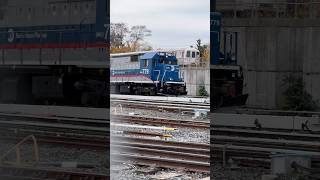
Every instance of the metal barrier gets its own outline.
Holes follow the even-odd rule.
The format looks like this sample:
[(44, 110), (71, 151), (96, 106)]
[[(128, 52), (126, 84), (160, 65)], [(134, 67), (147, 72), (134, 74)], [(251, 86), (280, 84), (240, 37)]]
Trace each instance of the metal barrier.
[(284, 2), (278, 1), (272, 2), (272, 0), (267, 1), (267, 0), (257, 2), (257, 0), (253, 0), (250, 2), (243, 0), (242, 1), (226, 2), (223, 0), (218, 0), (217, 5), (217, 11), (222, 13), (223, 18), (309, 18), (313, 19), (316, 18), (320, 18), (320, 0), (308, 0), (308, 2), (290, 2), (282, 1)]
[[(2, 155), (0, 159), (0, 163), (3, 164), (15, 165), (19, 166), (23, 165), (21, 159), (21, 148), (20, 148), (22, 144), (26, 142), (26, 141), (30, 139), (33, 141), (34, 153), (34, 160), (33, 164), (27, 164), (30, 165), (37, 165), (35, 164), (39, 163), (39, 150), (38, 146), (37, 141), (34, 135), (30, 135), (26, 137), (25, 138), (15, 145), (8, 151), (3, 155)], [(16, 154), (16, 160), (15, 162), (5, 161), (5, 159), (13, 152), (17, 153)], [(25, 163), (24, 165), (26, 165)]]
[(196, 67), (197, 68), (210, 67), (210, 61), (208, 60), (203, 60), (201, 59), (195, 62), (191, 63), (186, 63), (182, 60), (184, 59), (179, 59), (179, 61), (183, 61), (179, 63), (180, 68)]

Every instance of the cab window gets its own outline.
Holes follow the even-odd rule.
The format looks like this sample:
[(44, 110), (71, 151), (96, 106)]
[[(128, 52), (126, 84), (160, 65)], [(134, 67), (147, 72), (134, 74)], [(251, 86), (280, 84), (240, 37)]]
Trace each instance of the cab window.
[(144, 60), (143, 61), (143, 68), (147, 68), (148, 66), (148, 60), (146, 59)]
[(164, 64), (165, 58), (166, 57), (161, 56), (160, 59), (160, 64)]
[(130, 58), (131, 62), (138, 62), (138, 56), (131, 56)]
[(186, 57), (190, 57), (191, 53), (190, 51), (187, 51)]
[(152, 67), (156, 67), (156, 60), (154, 58), (152, 61)]
[(196, 52), (193, 51), (192, 54), (192, 58), (195, 58), (196, 56)]
[(170, 64), (173, 65), (177, 65), (177, 61), (170, 61)]

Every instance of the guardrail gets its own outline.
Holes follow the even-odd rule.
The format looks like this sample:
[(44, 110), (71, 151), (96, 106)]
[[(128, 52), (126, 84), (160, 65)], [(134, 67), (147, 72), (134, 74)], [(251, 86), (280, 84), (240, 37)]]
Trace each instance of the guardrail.
[[(249, 3), (245, 2), (227, 2), (223, 1), (221, 2), (217, 2), (217, 11), (222, 13), (224, 18), (301, 18), (306, 19), (304, 18), (316, 19), (320, 18), (320, 0), (309, 0), (309, 2), (273, 2), (267, 1), (261, 2), (253, 2)], [(257, 1), (253, 0), (251, 1)]]

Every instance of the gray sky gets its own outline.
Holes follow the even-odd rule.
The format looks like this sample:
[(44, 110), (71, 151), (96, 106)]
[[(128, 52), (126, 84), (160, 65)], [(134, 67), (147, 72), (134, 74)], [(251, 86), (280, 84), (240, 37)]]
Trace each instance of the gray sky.
[(205, 43), (209, 43), (210, 39), (210, 0), (111, 0), (111, 22), (116, 23), (122, 22), (126, 23), (130, 26), (137, 25), (146, 25), (148, 29), (152, 30), (152, 36), (147, 38), (147, 42), (151, 44), (155, 48), (183, 48), (195, 44), (196, 40), (200, 38)]

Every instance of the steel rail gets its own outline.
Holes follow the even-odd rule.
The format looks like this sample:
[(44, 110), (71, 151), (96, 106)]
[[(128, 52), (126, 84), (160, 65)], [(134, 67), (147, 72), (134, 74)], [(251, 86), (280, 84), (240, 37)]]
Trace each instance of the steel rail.
[(75, 180), (81, 180), (85, 179), (96, 180), (108, 180), (110, 176), (103, 174), (98, 174), (82, 172), (76, 172), (61, 170), (54, 168), (29, 167), (11, 166), (4, 165), (0, 165), (0, 177), (1, 179), (6, 178), (11, 178), (15, 180), (26, 179), (30, 180), (32, 179), (37, 180), (50, 179), (54, 179)]
[(177, 127), (192, 128), (209, 129), (210, 125), (210, 122), (197, 121), (185, 120), (180, 120), (161, 118), (156, 118), (140, 116), (135, 116), (117, 115), (112, 115), (111, 117), (112, 121), (118, 122), (133, 123), (137, 123), (149, 125), (155, 125)]

